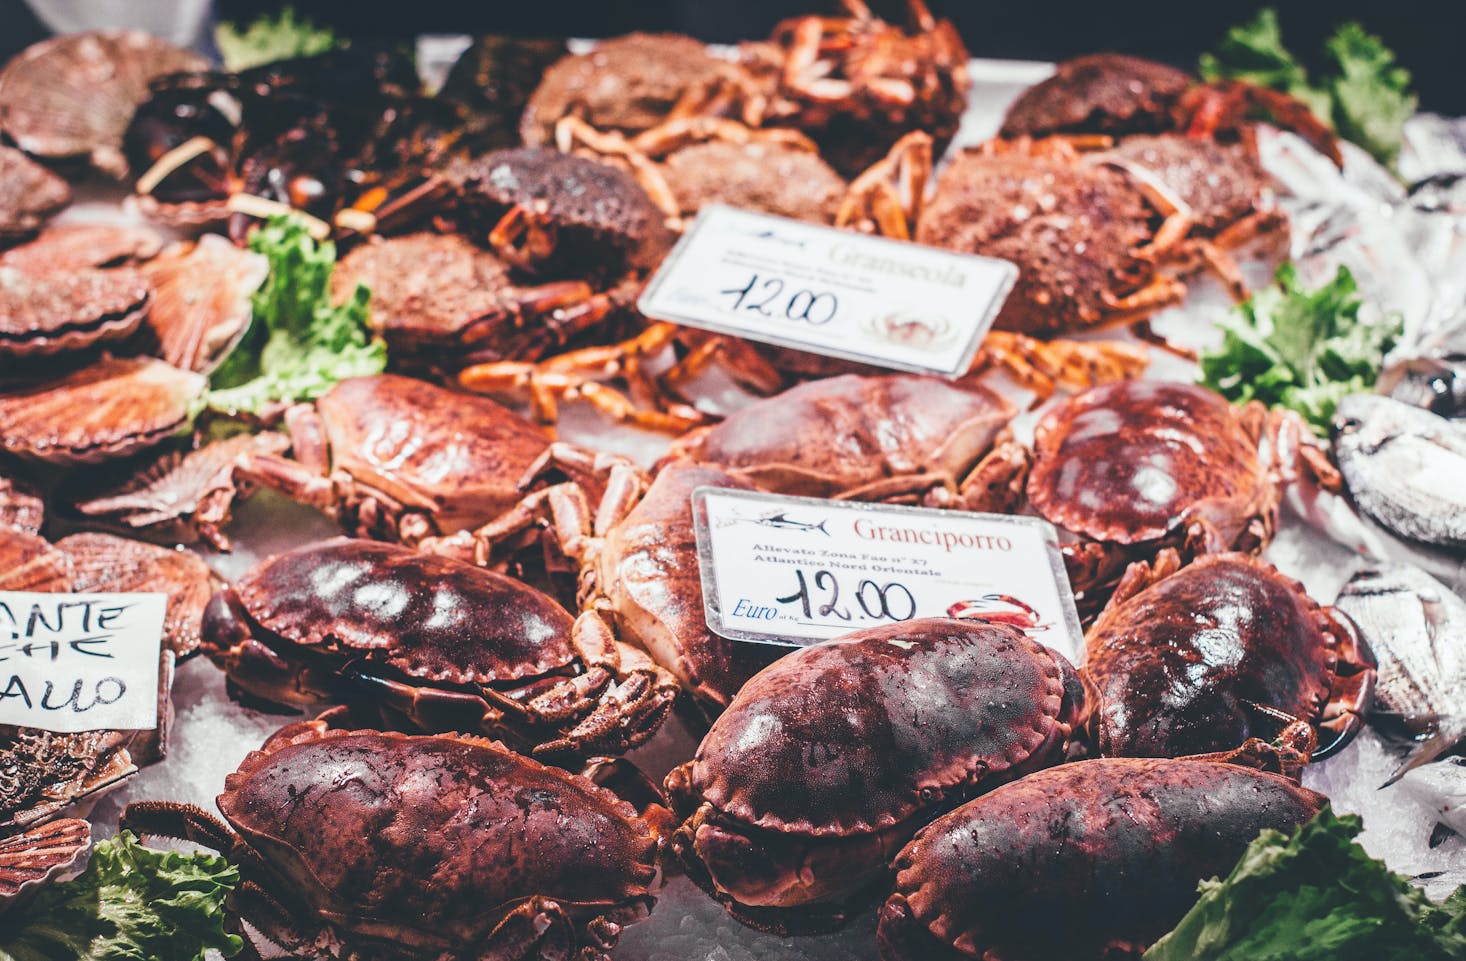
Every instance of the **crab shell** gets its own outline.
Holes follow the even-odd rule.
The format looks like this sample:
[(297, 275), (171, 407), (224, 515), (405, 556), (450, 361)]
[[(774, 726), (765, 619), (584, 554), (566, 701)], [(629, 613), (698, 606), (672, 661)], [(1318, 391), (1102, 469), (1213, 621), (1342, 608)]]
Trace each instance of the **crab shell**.
[(936, 378), (899, 374), (872, 376), (846, 375), (808, 382), (740, 410), (706, 432), (674, 445), (673, 455), (714, 464), (758, 486), (787, 494), (814, 496), (859, 496), (859, 489), (895, 478), (932, 474), (958, 481), (977, 463), (1015, 413), (1011, 403), (983, 387), (958, 387)]
[(833, 224), (849, 185), (815, 152), (779, 143), (751, 139), (746, 142), (711, 141), (689, 145), (669, 155), (660, 170), (684, 215), (691, 215), (710, 203), (721, 203), (815, 223)]
[(221, 813), (275, 878), (276, 888), (358, 950), (404, 958), (602, 958), (616, 940), (621, 926), (644, 917), (653, 902), (658, 842), (651, 827), (627, 803), (582, 777), (539, 764), (488, 740), (458, 736), (409, 736), (389, 733), (327, 731), (275, 739), (247, 757), (217, 800)]
[(1109, 304), (1143, 288), (1154, 274), (1153, 266), (1133, 253), (1150, 239), (1154, 211), (1121, 172), (1101, 166), (1019, 155), (990, 156), (971, 150), (955, 157), (938, 179), (934, 196), (916, 227), (916, 242), (1013, 261), (1019, 268), (1019, 277), (994, 322), (994, 328), (1044, 336), (1103, 324), (1114, 310)]
[(629, 271), (655, 268), (670, 248), (673, 237), (659, 209), (632, 176), (617, 167), (547, 148), (527, 147), (502, 150), (453, 163), (445, 173), (453, 194), (449, 218), (471, 236), (477, 228), (489, 233), (503, 217), (516, 207), (529, 209), (555, 235), (554, 251), (536, 264), (537, 275), (583, 279), (617, 278)]
[(1152, 174), (1175, 193), (1191, 212), (1195, 233), (1212, 236), (1256, 211), (1268, 201), (1273, 182), (1250, 150), (1242, 144), (1217, 142), (1214, 138), (1165, 133), (1127, 137), (1109, 151), (1108, 155), (1133, 164)]
[(1084, 695), (1078, 674), (1063, 658), (1007, 625), (933, 618), (872, 628), (795, 651), (759, 673), (740, 692), (704, 738), (694, 759), (669, 775), (667, 786), (679, 815), (687, 819), (672, 841), (689, 874), (747, 924), (781, 930), (810, 930), (839, 923), (883, 875), (890, 853), (936, 813), (995, 786), (1063, 758), (1072, 728), (1083, 719)]
[(25, 237), (34, 232), (48, 219), (71, 202), (72, 194), (65, 180), (13, 148), (0, 145), (0, 246)]
[(877, 940), (883, 961), (1047, 961), (1058, 958), (1086, 961), (1134, 957), (1176, 924), (1195, 901), (1197, 882), (1227, 873), (1264, 828), (1290, 833), (1317, 813), (1327, 799), (1279, 775), (1215, 761), (1120, 758), (1082, 761), (1035, 773), (974, 800), (932, 822), (896, 856), (896, 889), (881, 911)]
[(1279, 486), (1271, 466), (1260, 456), (1258, 439), (1249, 435), (1239, 411), (1218, 394), (1201, 386), (1161, 381), (1125, 381), (1093, 388), (1049, 410), (1035, 428), (1034, 463), (1026, 485), (1030, 504), (1042, 517), (1084, 539), (1120, 546), (1135, 556), (1153, 555), (1164, 545), (1181, 546), (1194, 523), (1206, 528), (1208, 544), (1252, 553), (1266, 544), (1276, 526)]
[(544, 431), (488, 398), (454, 393), (420, 380), (387, 374), (342, 380), (315, 403), (329, 443), (333, 471), (345, 473), (355, 484), (383, 494), (405, 507), (430, 514), (438, 531), (445, 534), (475, 527), (507, 510), (521, 499), (517, 484), (550, 443)]
[(734, 642), (716, 635), (708, 628), (703, 606), (699, 556), (691, 507), (691, 493), (700, 486), (748, 490), (752, 485), (716, 467), (675, 462), (662, 469), (632, 512), (606, 534), (595, 560), (595, 582), (590, 589), (594, 607), (610, 618), (619, 637), (646, 650), (656, 663), (671, 671), (700, 710), (711, 717), (721, 712), (747, 680), (786, 651), (781, 647)]
[(1362, 725), (1375, 673), (1374, 663), (1345, 614), (1319, 605), (1295, 582), (1264, 562), (1240, 553), (1205, 556), (1132, 594), (1122, 588), (1087, 634), (1087, 658), (1083, 671), (1098, 695), (1091, 721), (1099, 751), (1106, 756), (1174, 757), (1233, 749), (1254, 735), (1270, 740), (1279, 725), (1279, 714), (1331, 728), (1336, 734), (1312, 755), (1318, 760), (1344, 747)]
[(56, 464), (94, 463), (124, 457), (160, 443), (184, 425), (189, 416), (191, 403), (207, 384), (203, 376), (179, 370), (155, 358), (105, 358), (58, 379), (24, 387), (0, 395), (0, 448), (10, 453)]
[(1027, 89), (1010, 106), (999, 135), (1004, 137), (1037, 136), (1059, 133), (1098, 132), (1112, 134), (1157, 132), (1171, 128), (1171, 110), (1195, 81), (1188, 73), (1155, 61), (1114, 53), (1097, 53), (1060, 62), (1051, 77)]

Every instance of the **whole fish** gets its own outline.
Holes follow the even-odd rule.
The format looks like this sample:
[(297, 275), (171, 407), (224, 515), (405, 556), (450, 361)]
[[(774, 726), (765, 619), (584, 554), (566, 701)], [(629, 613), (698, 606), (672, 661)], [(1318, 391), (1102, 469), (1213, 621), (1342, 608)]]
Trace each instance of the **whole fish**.
[(1419, 744), (1387, 783), (1393, 783), (1408, 771), (1434, 760), (1466, 739), (1466, 602), (1421, 570), (1410, 565), (1388, 564), (1362, 569), (1343, 588), (1334, 605), (1354, 620), (1378, 660), (1373, 717), (1397, 723), (1415, 736)]
[(1387, 528), (1410, 539), (1457, 549), (1466, 547), (1466, 427), (1389, 397), (1359, 393), (1340, 400), (1334, 422), (1335, 457), (1355, 505)]

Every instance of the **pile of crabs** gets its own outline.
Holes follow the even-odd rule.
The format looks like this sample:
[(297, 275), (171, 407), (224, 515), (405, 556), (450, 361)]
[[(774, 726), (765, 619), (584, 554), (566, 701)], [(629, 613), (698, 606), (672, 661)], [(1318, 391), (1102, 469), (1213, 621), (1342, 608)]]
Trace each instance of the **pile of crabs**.
[[(1206, 85), (1171, 67), (1113, 54), (1078, 58), (1018, 99), (996, 138), (932, 170), (966, 106), (968, 56), (954, 30), (913, 1), (909, 24), (889, 24), (853, 0), (840, 17), (796, 17), (725, 57), (686, 37), (632, 34), (572, 55), (553, 45), (475, 45), (432, 98), (399, 55), (356, 48), (229, 74), (156, 40), (123, 31), (62, 37), (31, 47), (1, 71), (0, 259), (0, 589), (167, 591), (169, 662), (201, 652), (227, 674), (229, 694), (254, 709), (300, 713), (227, 778), (214, 815), (167, 799), (131, 804), (122, 825), (224, 850), (242, 869), (229, 921), (292, 957), (605, 959), (625, 926), (647, 915), (667, 874), (683, 872), (745, 925), (790, 936), (828, 930), (877, 905), (883, 959), (1037, 959), (1135, 956), (1180, 919), (1201, 879), (1227, 872), (1262, 828), (1295, 828), (1326, 801), (1298, 784), (1304, 765), (1342, 750), (1367, 717), (1376, 667), (1351, 622), (1257, 556), (1273, 539), (1285, 490), (1339, 481), (1299, 420), (1183, 383), (1139, 380), (1149, 357), (1141, 340), (1094, 339), (1088, 331), (1144, 322), (1205, 270), (1245, 297), (1237, 255), (1287, 235), (1252, 139), (1259, 118), (1292, 128), (1337, 160), (1333, 137), (1295, 100), (1240, 84)], [(906, 620), (801, 649), (727, 641), (707, 628), (690, 496), (700, 486), (1041, 516), (1061, 531), (1069, 582), (1088, 631), (1081, 666), (996, 615)], [(645, 320), (635, 297), (692, 215), (712, 201), (1011, 260), (1020, 274), (970, 375), (953, 381), (870, 369)], [(333, 281), (342, 297), (363, 282), (392, 366), (222, 432), (192, 419), (209, 374), (241, 336), (266, 265), (240, 246), (256, 223), (288, 209), (344, 251)], [(164, 753), (135, 731), (69, 735), (8, 728), (0, 752), (0, 891), (18, 892), (76, 864), (87, 823), (59, 816)], [(326, 513), (349, 535), (281, 552), (226, 585), (194, 554), (151, 544), (191, 538), (227, 551), (234, 503), (262, 486)], [(612, 420), (678, 436), (655, 465), (555, 437), (557, 414), (583, 400)], [(133, 224), (48, 223), (88, 166), (122, 179)], [(621, 756), (649, 742), (674, 712), (703, 736), (694, 753), (656, 785)], [(696, 395), (711, 365), (760, 398), (722, 417)], [(1048, 402), (1029, 444), (1018, 441), (1005, 377)]]

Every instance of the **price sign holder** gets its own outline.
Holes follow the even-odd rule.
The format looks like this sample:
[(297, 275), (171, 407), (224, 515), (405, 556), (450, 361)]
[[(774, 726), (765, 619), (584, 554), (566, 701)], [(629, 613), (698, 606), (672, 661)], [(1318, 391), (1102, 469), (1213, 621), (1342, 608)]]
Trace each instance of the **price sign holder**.
[(1008, 261), (961, 253), (719, 205), (705, 206), (648, 283), (637, 305), (646, 316), (786, 347), (898, 370), (958, 377), (968, 371), (980, 343), (1017, 278), (1017, 267)]
[(716, 634), (734, 640), (798, 647), (854, 631), (921, 617), (953, 616), (1013, 624), (1077, 664), (1083, 659), (1083, 636), (1054, 527), (1038, 518), (794, 497), (712, 487), (699, 487), (691, 495), (707, 625)]

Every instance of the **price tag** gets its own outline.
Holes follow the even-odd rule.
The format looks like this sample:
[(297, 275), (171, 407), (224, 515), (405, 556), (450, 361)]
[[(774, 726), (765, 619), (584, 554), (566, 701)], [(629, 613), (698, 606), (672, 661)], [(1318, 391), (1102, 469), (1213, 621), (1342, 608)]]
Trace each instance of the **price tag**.
[(956, 376), (967, 372), (981, 340), (1016, 279), (1018, 269), (1007, 261), (965, 254), (718, 205), (705, 206), (652, 278), (637, 305), (646, 316), (806, 351), (896, 369)]
[(921, 617), (965, 617), (1012, 624), (1077, 663), (1082, 659), (1082, 633), (1054, 528), (1042, 519), (784, 496), (701, 486), (694, 491), (693, 504), (707, 624), (713, 632), (731, 639), (800, 646), (865, 628)]
[(160, 593), (67, 594), (0, 591), (0, 723), (71, 733), (98, 729), (144, 730), (158, 725), (158, 680), (161, 644), (167, 595)]

